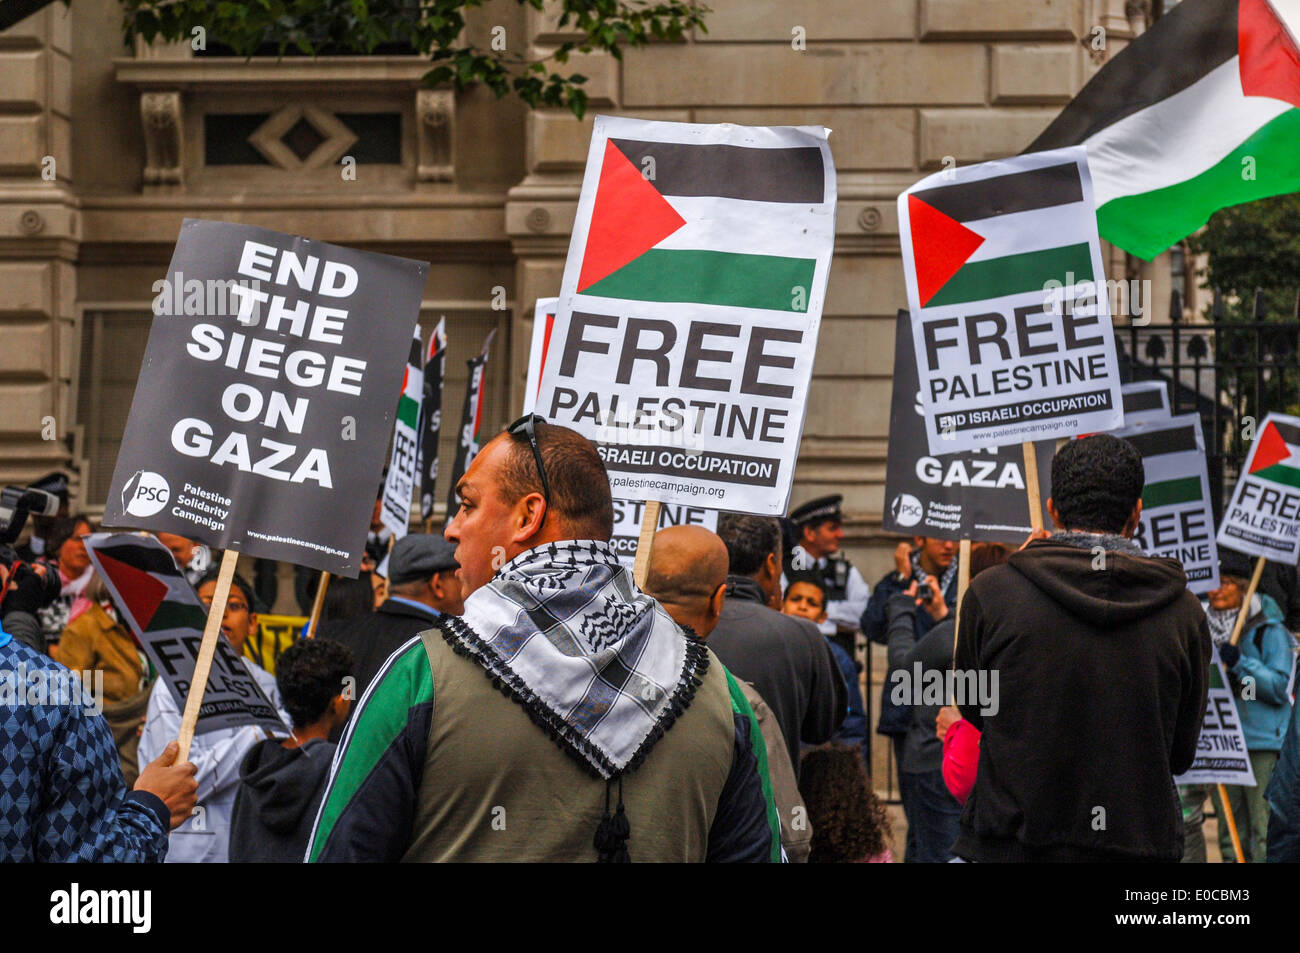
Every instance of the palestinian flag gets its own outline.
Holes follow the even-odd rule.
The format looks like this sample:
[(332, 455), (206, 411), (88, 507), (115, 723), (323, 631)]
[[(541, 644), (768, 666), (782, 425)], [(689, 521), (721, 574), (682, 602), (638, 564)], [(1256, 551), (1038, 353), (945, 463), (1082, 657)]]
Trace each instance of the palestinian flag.
[(423, 421), (417, 467), (421, 481), (421, 520), (432, 519), (435, 487), (438, 471), (442, 397), (446, 355), (445, 316), (440, 319), (431, 336), (424, 366), (423, 401), (421, 416)]
[(1073, 145), (1087, 146), (1101, 237), (1148, 261), (1201, 226), (1218, 209), (1300, 189), (1300, 4), (1297, 0), (1183, 0), (1104, 66), (1027, 151), (1033, 152)]
[[(1157, 425), (1160, 429), (1153, 428), (1132, 432), (1125, 432), (1124, 437), (1137, 448), (1142, 457), (1148, 478), (1143, 490), (1142, 497), (1144, 509), (1204, 501), (1199, 472), (1181, 475), (1192, 467), (1181, 466), (1177, 459), (1158, 459), (1169, 455), (1190, 454), (1187, 463), (1197, 465), (1197, 469), (1204, 468), (1197, 455), (1204, 455), (1198, 436), (1199, 424), (1181, 423), (1174, 426)], [(1171, 477), (1171, 471), (1180, 474)]]
[(146, 634), (166, 630), (196, 630), (201, 633), (206, 625), (207, 612), (169, 551), (156, 539), (128, 534), (94, 534), (86, 540), (86, 548), (95, 568), (108, 587), (116, 605), (127, 617), (123, 620), (139, 643), (147, 646)]
[(942, 186), (943, 172), (930, 177), (900, 197), (900, 213), (905, 216), (915, 270), (920, 308), (946, 306), (1042, 290), (1050, 281), (1066, 286), (1094, 279), (1092, 247), (1097, 231), (1092, 205), (1085, 200), (1085, 168), (1077, 151), (1060, 153), (1058, 160), (1024, 169), (1016, 160), (983, 164), (994, 173), (987, 177)]
[(1258, 478), (1300, 489), (1300, 426), (1271, 416), (1256, 442), (1248, 469), (1249, 474)]
[(447, 520), (451, 520), (457, 511), (459, 498), (456, 487), (479, 450), (478, 437), (482, 421), (485, 371), (490, 346), (495, 333), (495, 328), (486, 337), (481, 354), (467, 361), (468, 383), (464, 401), (457, 453), (452, 472), (447, 504)]
[[(96, 572), (105, 583), (122, 619), (170, 692), (179, 710), (184, 710), (209, 613), (163, 544), (154, 537), (127, 533), (99, 533), (86, 538), (86, 549)], [(277, 712), (225, 637), (216, 639), (212, 669), (206, 684), (195, 732), (255, 724), (283, 734), (287, 731)]]
[(398, 540), (406, 534), (410, 518), (410, 504), (417, 476), (417, 460), (419, 444), (419, 419), (423, 393), (422, 342), (418, 322), (414, 329), (395, 420), (391, 454), (382, 501), (381, 519)]
[[(809, 256), (811, 215), (833, 216), (834, 190), (828, 150), (804, 130), (778, 129), (745, 129), (755, 146), (701, 141), (676, 142), (622, 137), (594, 138), (584, 191), (584, 202), (596, 177), (576, 287), (578, 294), (625, 300), (696, 304), (800, 312), (808, 310), (819, 259)], [(679, 124), (623, 122), (629, 132), (640, 126), (643, 134)]]
[(1182, 564), (1190, 592), (1203, 593), (1218, 587), (1218, 549), (1211, 536), (1215, 524), (1201, 421), (1195, 413), (1144, 420), (1114, 433), (1125, 439), (1141, 454), (1144, 473), (1141, 520), (1135, 538), (1149, 555), (1175, 559)]

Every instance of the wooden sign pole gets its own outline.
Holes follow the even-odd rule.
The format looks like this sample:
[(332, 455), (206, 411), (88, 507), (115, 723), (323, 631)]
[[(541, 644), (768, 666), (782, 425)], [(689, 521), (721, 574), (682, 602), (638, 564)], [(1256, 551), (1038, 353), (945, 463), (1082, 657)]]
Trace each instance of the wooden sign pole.
[(1031, 441), (1025, 441), (1022, 445), (1031, 528), (1035, 531), (1044, 529), (1042, 514), (1042, 504), (1035, 444)]
[(644, 504), (634, 565), (634, 581), (638, 588), (644, 589), (647, 577), (653, 546), (653, 541), (659, 522), (662, 502), (652, 499)]
[[(956, 653), (958, 645), (960, 617), (962, 603), (970, 581), (970, 562), (972, 543), (971, 539), (965, 538), (959, 542), (958, 588), (954, 616), (953, 644), (952, 663), (951, 667), (955, 672), (956, 666)], [(950, 696), (947, 704), (955, 704), (955, 700)], [(955, 685), (955, 678), (951, 683)]]
[[(1243, 596), (1242, 603), (1229, 642), (1234, 646), (1238, 644), (1250, 613), (1250, 605), (1259, 584), (1266, 561), (1263, 556), (1257, 558), (1247, 589)], [(1228, 794), (1225, 785), (1221, 783), (1216, 786), (1231, 837), (1237, 862), (1244, 863), (1244, 856), (1236, 824), (1228, 798)]]
[(314, 597), (310, 617), (306, 634), (306, 638), (313, 640), (323, 605), (323, 601), (332, 575), (327, 571), (323, 571)]
[(1229, 802), (1226, 787), (1220, 782), (1217, 786), (1220, 802), (1229, 830), (1237, 862), (1237, 863), (1245, 863), (1244, 856), (1234, 816)]
[(215, 589), (184, 710), (178, 737), (179, 751), (175, 763), (185, 762), (188, 757), (207, 684), (233, 577), (236, 569), (239, 553), (232, 549), (226, 549), (223, 554)]
[(1250, 615), (1250, 604), (1257, 590), (1266, 561), (1262, 556), (1257, 558), (1251, 578), (1243, 599), (1229, 642), (1233, 645), (1237, 645), (1243, 632), (1244, 626)]

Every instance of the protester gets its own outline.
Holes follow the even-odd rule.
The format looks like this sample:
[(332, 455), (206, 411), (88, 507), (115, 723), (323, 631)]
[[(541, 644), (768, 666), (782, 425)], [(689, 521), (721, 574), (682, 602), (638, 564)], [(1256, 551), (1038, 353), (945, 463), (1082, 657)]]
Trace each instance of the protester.
[(132, 636), (121, 623), (106, 586), (98, 575), (93, 575), (85, 591), (90, 607), (65, 629), (59, 644), (59, 662), (75, 673), (102, 673), (103, 713), (112, 731), (119, 754), (123, 776), (129, 786), (139, 775), (137, 753), (140, 731), (146, 716), (150, 690), (148, 662)]
[(781, 530), (775, 518), (725, 513), (719, 517), (718, 533), (726, 546), (729, 558), (726, 598), (718, 624), (710, 636), (709, 645), (733, 675), (753, 684), (775, 714), (785, 740), (791, 762), (799, 771), (800, 743), (819, 744), (830, 740), (848, 713), (848, 691), (825, 639), (811, 622), (767, 608), (768, 602), (780, 599), (781, 557)]
[(429, 628), (445, 613), (459, 615), (464, 609), (453, 544), (440, 537), (426, 534), (408, 534), (395, 544), (389, 567), (390, 597), (375, 611), (319, 624), (316, 637), (340, 642), (353, 653), (357, 698), (362, 696), (388, 658), (418, 634)]
[[(886, 608), (890, 624), (887, 630), (889, 670), (895, 673), (888, 687), (896, 702), (910, 706), (912, 718), (899, 761), (900, 787), (908, 829), (905, 863), (944, 863), (952, 860), (951, 849), (957, 837), (962, 806), (949, 791), (943, 777), (943, 744), (934, 731), (943, 700), (923, 701), (920, 693), (929, 682), (941, 682), (952, 666), (954, 621), (941, 592), (932, 586), (929, 603), (923, 599), (916, 582), (890, 600)], [(981, 543), (971, 547), (971, 579), (983, 570), (1006, 561), (1010, 549), (998, 544)], [(920, 640), (916, 636), (915, 615), (923, 610), (939, 621)]]
[(356, 579), (341, 577), (332, 577), (322, 602), (319, 622), (324, 623), (370, 615), (375, 611), (372, 573), (363, 570)]
[(889, 824), (884, 806), (872, 789), (861, 759), (853, 747), (832, 743), (807, 751), (800, 784), (807, 802), (813, 833), (810, 863), (891, 863), (892, 859)]
[[(1220, 587), (1207, 594), (1206, 611), (1211, 633), (1228, 674), (1256, 784), (1252, 787), (1225, 785), (1245, 862), (1265, 862), (1269, 808), (1265, 793), (1283, 745), (1292, 710), (1290, 692), (1295, 670), (1295, 642), (1283, 622), (1283, 614), (1269, 595), (1254, 593), (1242, 633), (1236, 646), (1228, 641), (1242, 606), (1252, 570), (1252, 559), (1227, 548), (1220, 550)], [(1233, 862), (1236, 858), (1217, 785), (1209, 789), (1219, 818), (1220, 850), (1225, 862)]]
[[(827, 636), (827, 644), (845, 683), (848, 702), (848, 711), (833, 740), (861, 749), (865, 764), (869, 763), (868, 731), (869, 727), (856, 665), (853, 659), (837, 641)], [(800, 573), (796, 572), (787, 586), (781, 611), (785, 614), (805, 618), (819, 626), (826, 618), (826, 596), (820, 577), (815, 573)]]
[(90, 604), (83, 594), (94, 571), (82, 540), (94, 531), (94, 523), (83, 515), (54, 520), (51, 526), (48, 540), (51, 552), (57, 560), (61, 584), (60, 597), (37, 613), (47, 650), (57, 660), (57, 645), (64, 629), (82, 613), (88, 609)]
[(208, 546), (185, 537), (170, 533), (160, 532), (155, 534), (158, 539), (172, 553), (177, 565), (191, 585), (196, 586), (214, 564), (213, 555)]
[[(716, 626), (725, 601), (728, 558), (726, 547), (717, 535), (702, 527), (682, 525), (665, 528), (655, 535), (644, 591), (655, 598), (678, 624), (704, 642)], [(780, 820), (782, 845), (791, 863), (807, 862), (812, 834), (811, 825), (806, 823), (807, 810), (799, 793), (795, 769), (788, 756), (786, 743), (775, 717), (758, 692), (750, 683), (740, 680), (739, 684), (752, 708), (762, 734), (774, 799)]]
[[(168, 851), (167, 831), (192, 812), (196, 801), (195, 766), (189, 762), (175, 763), (179, 747), (169, 744), (142, 772), (129, 793), (123, 780), (113, 739), (105, 720), (90, 709), (90, 699), (76, 693), (67, 698), (48, 697), (43, 704), (7, 691), (0, 694), (0, 751), (6, 752), (0, 786), (0, 862), (158, 862)], [(4, 616), (5, 630), (0, 631), (0, 675), (27, 680), (29, 693), (57, 684), (68, 671), (52, 660), (11, 637), (9, 627), (37, 629), (36, 618), (25, 610), (8, 608)], [(7, 567), (0, 569), (0, 586), (7, 580)]]
[[(868, 606), (861, 619), (862, 631), (871, 642), (886, 645), (888, 620), (886, 608), (891, 599), (915, 583), (920, 593), (928, 588), (934, 596), (942, 595), (945, 616), (956, 607), (958, 569), (957, 544), (951, 541), (917, 536), (911, 542), (899, 542), (894, 551), (895, 570), (880, 579), (872, 591)], [(887, 669), (882, 687), (876, 733), (891, 738), (894, 764), (901, 766), (905, 739), (913, 723), (911, 708), (894, 703), (891, 688), (894, 672)], [(916, 639), (922, 638), (938, 621), (928, 607), (913, 615)], [(904, 789), (908, 779), (899, 772), (899, 799), (908, 800), (909, 794)], [(923, 600), (926, 607), (939, 605), (937, 599)], [(915, 834), (909, 829), (908, 836), (909, 847)]]
[(836, 640), (852, 659), (856, 651), (855, 641), (861, 617), (867, 606), (870, 590), (860, 573), (840, 551), (843, 535), (841, 506), (843, 498), (842, 494), (834, 494), (808, 501), (792, 510), (788, 517), (797, 538), (785, 566), (783, 590), (796, 572), (813, 572), (819, 577), (826, 595), (826, 618), (818, 625), (823, 634)]
[(234, 804), (230, 825), (229, 860), (234, 863), (257, 862), (301, 863), (324, 790), (335, 746), (329, 739), (332, 732), (346, 721), (351, 701), (345, 687), (352, 670), (352, 652), (338, 643), (316, 639), (300, 641), (287, 648), (277, 661), (276, 683), (293, 728), (290, 739), (267, 739), (251, 747), (240, 766), (240, 783)]
[[(226, 863), (228, 856), (230, 817), (238, 787), (240, 763), (250, 748), (269, 735), (261, 726), (247, 725), (237, 728), (221, 728), (194, 734), (190, 756), (197, 769), (199, 811), (171, 833), (167, 862), (191, 862)], [(252, 610), (254, 595), (251, 585), (238, 574), (234, 575), (221, 625), (221, 633), (287, 725), (290, 719), (284, 711), (274, 678), (242, 654), (244, 643), (257, 624), (257, 616)], [(138, 755), (143, 762), (156, 758), (168, 742), (178, 737), (182, 712), (164, 678), (154, 680)], [(213, 570), (201, 579), (196, 590), (201, 601), (210, 607), (216, 590), (218, 570)]]
[(605, 861), (775, 861), (780, 857), (779, 828), (753, 714), (734, 680), (649, 597), (639, 591), (609, 544), (614, 516), (607, 473), (595, 446), (575, 432), (529, 415), (486, 444), (455, 487), (462, 502), (444, 534), (453, 543), (466, 596), (464, 617), (445, 616), (391, 657), (361, 702), (337, 754), (309, 849), (309, 860)]
[(1177, 861), (1182, 855), (1182, 832), (1170, 777), (1188, 770), (1194, 758), (1207, 695), (1210, 646), (1208, 624), (1177, 560), (1146, 557), (1131, 539), (1140, 518), (1144, 472), (1141, 456), (1129, 442), (1104, 433), (1068, 442), (1053, 458), (1048, 511), (1059, 532), (1034, 542), (973, 580), (962, 604), (956, 659), (957, 673), (998, 673), (997, 714), (983, 715), (979, 703), (958, 702), (962, 715), (982, 732), (978, 776), (962, 817), (955, 855), (970, 861)]

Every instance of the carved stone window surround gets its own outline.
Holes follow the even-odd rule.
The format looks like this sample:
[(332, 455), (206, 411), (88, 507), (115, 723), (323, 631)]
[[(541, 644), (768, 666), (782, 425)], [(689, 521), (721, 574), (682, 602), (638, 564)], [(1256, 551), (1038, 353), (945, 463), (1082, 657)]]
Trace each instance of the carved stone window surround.
[[(384, 191), (454, 181), (455, 96), (450, 89), (427, 89), (422, 78), (431, 67), (427, 58), (406, 56), (342, 57), (303, 59), (189, 57), (187, 47), (162, 49), (143, 47), (137, 57), (114, 59), (115, 79), (139, 91), (146, 150), (144, 192), (205, 191), (201, 142), (202, 116), (210, 112), (241, 111), (261, 102), (274, 112), (295, 101), (305, 109), (316, 103), (324, 114), (315, 118), (328, 125), (328, 111), (400, 111), (403, 116), (403, 168), (367, 167), (368, 182)], [(283, 187), (287, 169), (303, 175), (288, 186), (294, 190), (319, 188), (338, 177), (338, 170), (318, 161), (294, 163), (292, 156), (279, 156), (274, 169), (249, 169), (240, 176), (253, 191)], [(276, 145), (265, 142), (258, 149), (276, 152)]]

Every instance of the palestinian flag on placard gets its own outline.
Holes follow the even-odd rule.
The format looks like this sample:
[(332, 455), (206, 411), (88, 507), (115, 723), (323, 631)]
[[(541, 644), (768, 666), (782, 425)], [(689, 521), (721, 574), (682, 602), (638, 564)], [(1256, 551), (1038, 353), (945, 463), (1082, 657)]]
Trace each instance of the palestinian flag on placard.
[[(826, 169), (821, 148), (814, 146), (759, 148), (725, 144), (685, 143), (609, 138), (605, 144), (576, 290), (581, 294), (628, 300), (692, 303), (786, 311), (806, 311), (817, 261), (805, 255), (792, 207), (818, 206), (825, 202)], [(805, 288), (804, 296), (792, 294), (794, 288)]]
[(1252, 476), (1300, 489), (1300, 428), (1291, 423), (1270, 417), (1256, 442), (1248, 470)]
[(1033, 152), (1073, 145), (1087, 146), (1102, 237), (1148, 261), (1204, 224), (1218, 209), (1300, 189), (1300, 0), (1183, 0), (1103, 67), (1026, 152)]
[(457, 485), (479, 451), (478, 436), (482, 421), (485, 371), (490, 346), (495, 333), (495, 328), (486, 337), (481, 354), (467, 361), (468, 381), (463, 408), (456, 459), (453, 467), (447, 502), (447, 519), (451, 521), (458, 507)]
[[(1137, 448), (1142, 457), (1148, 476), (1142, 495), (1144, 509), (1203, 501), (1199, 461), (1196, 456), (1203, 453), (1196, 424), (1179, 421), (1172, 426), (1156, 425), (1140, 432), (1125, 434), (1125, 438)], [(1184, 476), (1168, 477), (1170, 471), (1185, 473), (1191, 468), (1178, 465), (1178, 461), (1171, 458), (1161, 460), (1157, 458), (1184, 453), (1193, 455), (1188, 459), (1197, 465), (1196, 471)], [(1154, 473), (1161, 474), (1160, 478), (1153, 480), (1149, 477)]]
[(426, 520), (432, 518), (435, 487), (438, 471), (443, 381), (445, 373), (446, 345), (445, 315), (439, 321), (432, 333), (424, 366), (423, 403), (421, 412), (422, 426), (417, 468), (420, 474), (421, 519)]
[(418, 322), (414, 329), (397, 409), (389, 464), (385, 484), (381, 514), (382, 522), (399, 540), (406, 534), (410, 517), (410, 504), (418, 473), (419, 425), (420, 412), (423, 395), (423, 347)]
[(156, 539), (128, 534), (95, 534), (86, 539), (86, 548), (96, 571), (105, 582), (119, 610), (126, 614), (124, 621), (137, 641), (141, 641), (144, 633), (178, 629), (204, 631), (207, 612), (169, 551)]
[(920, 307), (946, 306), (1040, 290), (1053, 279), (1064, 286), (1093, 279), (1091, 243), (1096, 228), (1092, 207), (1085, 202), (1080, 162), (1065, 157), (1059, 162), (971, 181), (929, 187), (904, 193)]
[(423, 347), (418, 323), (414, 331), (407, 363), (404, 372), (403, 384), (398, 407), (397, 420), (413, 431), (418, 431), (418, 426), (422, 393), (422, 355)]

